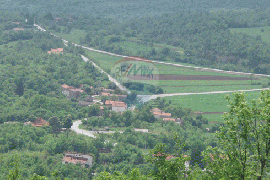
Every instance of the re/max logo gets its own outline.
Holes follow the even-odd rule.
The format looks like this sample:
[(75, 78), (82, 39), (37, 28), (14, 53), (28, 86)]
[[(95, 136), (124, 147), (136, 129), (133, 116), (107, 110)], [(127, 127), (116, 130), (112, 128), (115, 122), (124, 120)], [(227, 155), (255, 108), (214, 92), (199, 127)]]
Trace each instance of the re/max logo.
[(122, 65), (118, 67), (115, 68), (115, 77), (118, 78), (126, 77), (130, 76), (134, 76), (138, 75), (142, 77), (148, 77), (153, 79), (153, 74), (154, 68), (146, 65), (142, 65), (138, 66), (135, 64), (130, 64), (128, 65)]

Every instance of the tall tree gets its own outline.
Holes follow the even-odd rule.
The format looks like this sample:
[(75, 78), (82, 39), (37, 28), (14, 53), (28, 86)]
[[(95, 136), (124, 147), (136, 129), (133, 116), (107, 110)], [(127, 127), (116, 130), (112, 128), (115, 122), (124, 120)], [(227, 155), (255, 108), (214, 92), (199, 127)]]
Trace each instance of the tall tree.
[(214, 148), (208, 148), (208, 150), (204, 152), (205, 162), (208, 163), (208, 172), (213, 178), (238, 179), (253, 179), (255, 178), (260, 180), (266, 176), (265, 170), (268, 166), (270, 158), (269, 156), (270, 146), (270, 90), (262, 91), (260, 99), (256, 101), (252, 101), (251, 105), (248, 104), (243, 93), (238, 93), (234, 94), (234, 98), (232, 101), (228, 96), (227, 98), (230, 104), (229, 112), (224, 117), (225, 121), (225, 125), (219, 129), (221, 131), (216, 133), (219, 140), (219, 146)]
[(54, 133), (56, 133), (60, 130), (61, 126), (61, 124), (59, 118), (55, 116), (51, 117), (49, 120), (50, 126), (51, 126)]

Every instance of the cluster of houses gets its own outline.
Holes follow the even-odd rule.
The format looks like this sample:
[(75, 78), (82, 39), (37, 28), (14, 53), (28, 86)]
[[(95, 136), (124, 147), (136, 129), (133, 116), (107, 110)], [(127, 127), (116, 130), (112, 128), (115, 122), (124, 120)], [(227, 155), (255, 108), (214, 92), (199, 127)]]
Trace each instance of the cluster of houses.
[(85, 91), (80, 88), (76, 88), (72, 86), (69, 86), (65, 84), (63, 84), (62, 86), (61, 84), (61, 89), (63, 94), (67, 96), (69, 99), (74, 98), (78, 99), (79, 97), (80, 99), (81, 93), (82, 93)]
[[(95, 101), (93, 96), (87, 96), (83, 99), (85, 100), (78, 100), (78, 106), (82, 106), (84, 107), (93, 105), (98, 103), (102, 106), (100, 106), (101, 114), (103, 113), (104, 107), (104, 106), (113, 111), (118, 112), (123, 112), (127, 110), (127, 104), (124, 102), (123, 102), (127, 97), (127, 95), (124, 95), (112, 94), (114, 90), (110, 89), (103, 89), (105, 88), (95, 89), (95, 88), (91, 86), (90, 88), (92, 89), (94, 94), (96, 94), (101, 97), (102, 96), (106, 96), (109, 98), (107, 99), (113, 98), (111, 97), (117, 98), (118, 101), (115, 100), (106, 100), (104, 104), (103, 104), (99, 101)], [(72, 87), (74, 86), (69, 86), (65, 84), (64, 83), (61, 87), (61, 90), (63, 94), (67, 96), (67, 98), (72, 99), (72, 98), (79, 99), (84, 91), (82, 88), (83, 88), (83, 85), (82, 85), (78, 88)]]
[(150, 111), (153, 113), (153, 114), (155, 118), (159, 119), (163, 119), (163, 121), (172, 121), (176, 123), (177, 124), (182, 125), (183, 121), (182, 119), (178, 118), (172, 118), (172, 117), (171, 113), (167, 113), (163, 111), (158, 108), (155, 108)]
[(46, 52), (49, 54), (53, 54), (51, 53), (56, 54), (63, 54), (64, 51), (63, 48), (59, 48), (53, 49), (51, 47), (51, 51)]

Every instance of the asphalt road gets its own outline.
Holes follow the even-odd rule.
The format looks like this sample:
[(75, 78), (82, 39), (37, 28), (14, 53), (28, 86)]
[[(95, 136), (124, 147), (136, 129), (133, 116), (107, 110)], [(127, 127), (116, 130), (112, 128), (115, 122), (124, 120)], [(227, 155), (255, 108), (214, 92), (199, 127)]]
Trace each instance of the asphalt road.
[[(79, 125), (83, 122), (80, 120), (78, 120), (72, 123), (74, 124), (71, 126), (71, 130), (77, 133), (77, 134), (81, 134), (85, 135), (89, 137), (96, 138), (96, 134), (99, 133), (115, 133), (115, 131), (89, 131), (82, 129), (79, 128)], [(119, 131), (119, 133), (124, 133), (121, 131)]]

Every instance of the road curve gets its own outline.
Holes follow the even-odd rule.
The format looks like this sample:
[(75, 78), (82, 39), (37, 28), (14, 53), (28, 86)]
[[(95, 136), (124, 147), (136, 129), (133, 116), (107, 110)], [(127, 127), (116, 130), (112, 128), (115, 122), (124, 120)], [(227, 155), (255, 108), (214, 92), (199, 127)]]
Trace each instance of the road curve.
[[(115, 131), (89, 131), (82, 129), (79, 128), (79, 125), (83, 122), (80, 120), (78, 120), (72, 123), (74, 124), (71, 126), (71, 130), (77, 133), (77, 134), (81, 134), (85, 135), (89, 137), (96, 138), (96, 134), (99, 133), (115, 133)], [(119, 131), (119, 133), (124, 133), (121, 131)]]

